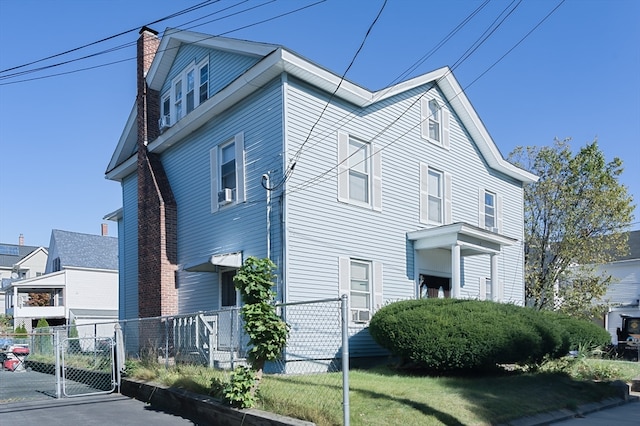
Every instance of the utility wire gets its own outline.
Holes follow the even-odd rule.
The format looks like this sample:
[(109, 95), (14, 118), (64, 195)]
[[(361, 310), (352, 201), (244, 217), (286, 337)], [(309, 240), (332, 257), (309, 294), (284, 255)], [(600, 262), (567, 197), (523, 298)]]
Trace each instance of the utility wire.
[[(465, 93), (466, 90), (483, 76), (491, 69), (500, 62), (511, 52), (527, 38), (559, 8), (566, 0), (561, 0), (559, 4), (557, 5), (511, 48), (478, 77), (465, 87), (458, 93), (445, 102), (449, 107), (452, 100)], [(351, 154), (341, 162), (321, 174), (302, 183), (296, 187), (286, 191), (288, 194), (302, 190), (321, 182), (327, 180), (326, 176), (345, 162), (355, 154)], [(366, 161), (373, 156), (395, 143), (424, 122), (431, 116), (427, 116), (397, 138), (380, 148), (374, 153), (372, 153), (360, 162)], [(426, 91), (408, 107), (401, 115), (397, 117), (379, 133), (372, 140), (376, 139), (392, 125), (394, 124), (412, 108), (426, 93)], [(427, 90), (427, 92), (439, 81), (446, 76), (446, 74), (433, 83), (432, 87)]]
[[(2, 76), (0, 76), (0, 80), (8, 79), (49, 69), (109, 53), (136, 45), (135, 41), (122, 44), (102, 51), (65, 61), (19, 72)], [(210, 16), (215, 15), (233, 8), (249, 0), (243, 0), (235, 4), (190, 21), (182, 25), (186, 25), (203, 19)], [(242, 11), (230, 14), (201, 24), (186, 28), (187, 29), (207, 24), (208, 23), (227, 18), (231, 16), (249, 11), (275, 1), (276, 0), (271, 0), (260, 5), (249, 8)], [(132, 29), (117, 35), (88, 44), (82, 47), (90, 46), (105, 40), (133, 31)], [(66, 53), (80, 49), (76, 48), (50, 57), (60, 56)], [(164, 18), (145, 25), (148, 27), (155, 23), (168, 19)], [(122, 61), (111, 62), (104, 65), (111, 65)], [(95, 68), (95, 67), (80, 69), (80, 71)], [(18, 81), (20, 82), (33, 80), (39, 78)], [(174, 17), (179, 13), (174, 13), (169, 17)], [(66, 73), (60, 73), (53, 76), (63, 75)], [(136, 59), (134, 58), (128, 58), (126, 60)], [(77, 72), (72, 70), (69, 73)], [(45, 76), (44, 79), (50, 76)], [(12, 82), (12, 84), (17, 82)]]
[[(471, 55), (469, 52), (473, 53), (486, 41), (514, 10), (518, 7), (522, 0), (506, 14), (506, 17), (496, 24), (501, 16), (514, 4), (515, 0), (509, 4), (487, 28), (484, 32), (460, 57), (455, 63), (456, 68), (466, 61)], [(371, 142), (376, 140), (385, 133), (392, 125), (396, 123), (407, 113), (434, 87), (441, 81), (454, 71), (451, 67), (447, 72), (430, 85), (430, 87), (412, 102), (400, 115), (395, 118), (384, 128), (375, 135), (370, 141)], [(315, 178), (320, 182), (325, 180), (327, 175), (358, 153), (359, 150), (350, 154), (343, 160), (328, 170), (304, 183), (286, 192), (290, 193), (313, 185)], [(404, 133), (400, 137), (367, 156), (353, 166), (367, 161), (373, 156), (406, 135), (411, 131), (422, 124), (422, 123), (433, 115), (429, 115), (421, 120)], [(438, 111), (443, 107), (441, 105)]]
[(309, 140), (314, 129), (321, 119), (343, 82), (347, 74), (353, 65), (356, 59), (363, 48), (367, 39), (382, 13), (387, 3), (387, 0), (384, 1), (374, 20), (370, 25), (360, 45), (340, 79), (338, 84), (329, 98), (320, 114), (315, 122), (312, 126), (307, 136), (299, 148), (296, 154), (294, 154), (291, 164), (288, 168), (282, 180), (276, 185), (272, 187), (266, 187), (264, 180), (261, 183), (264, 188), (270, 191), (274, 190), (282, 186), (289, 179), (293, 172), (297, 161), (305, 145)]
[[(218, 37), (242, 30), (281, 18), (317, 5), (325, 2), (328, 0), (319, 0), (314, 3), (309, 4), (287, 12), (249, 24), (239, 27), (214, 35), (202, 38), (195, 43)], [(8, 85), (32, 81), (55, 77), (76, 73), (108, 66), (137, 59), (135, 56), (123, 59), (69, 71), (62, 72), (39, 77), (36, 77), (20, 80), (4, 83), (0, 83), (0, 86)], [(272, 2), (275, 0), (270, 0), (267, 2), (244, 11), (249, 10)], [(241, 13), (242, 12), (238, 12), (234, 14)], [(230, 14), (225, 17), (231, 16)]]
[[(84, 45), (61, 52), (50, 56), (27, 63), (2, 70), (0, 70), (0, 74), (29, 66), (41, 62), (61, 56), (101, 43), (121, 36), (140, 29), (140, 27), (135, 27), (137, 28), (130, 29)], [(146, 24), (148, 26), (182, 15), (220, 1), (220, 0), (207, 0), (203, 2), (182, 10), (169, 15)]]
[[(413, 72), (421, 65), (441, 48), (456, 34), (474, 18), (491, 0), (486, 0), (473, 11), (429, 51), (402, 73), (387, 85), (387, 89), (379, 92), (370, 102), (374, 103), (392, 89), (394, 84), (404, 79)], [(341, 118), (337, 122), (338, 126), (336, 130), (340, 130), (354, 119), (357, 115), (353, 114), (350, 118), (349, 115), (359, 110), (359, 107), (353, 107)], [(316, 141), (307, 147), (307, 151), (318, 144), (324, 141), (329, 137), (334, 134), (336, 129), (331, 129), (318, 137)], [(346, 119), (344, 123), (341, 122)]]

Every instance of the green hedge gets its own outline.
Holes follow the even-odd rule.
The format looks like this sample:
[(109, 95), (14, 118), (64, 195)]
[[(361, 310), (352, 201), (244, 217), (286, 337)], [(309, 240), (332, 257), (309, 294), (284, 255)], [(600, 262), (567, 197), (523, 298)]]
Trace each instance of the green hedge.
[(369, 329), (371, 335), (377, 343), (399, 357), (408, 365), (435, 371), (484, 370), (494, 369), (497, 364), (526, 363), (539, 363), (545, 356), (560, 357), (569, 351), (569, 337), (562, 324), (551, 316), (530, 309), (508, 304), (501, 304), (488, 301), (445, 299), (424, 299), (397, 302), (383, 307), (372, 318)]
[(552, 315), (555, 321), (561, 325), (568, 334), (569, 344), (570, 350), (586, 349), (589, 350), (598, 347), (603, 348), (609, 346), (612, 342), (610, 333), (602, 327), (592, 322), (586, 320), (570, 317), (566, 315), (553, 313), (549, 312), (548, 315)]

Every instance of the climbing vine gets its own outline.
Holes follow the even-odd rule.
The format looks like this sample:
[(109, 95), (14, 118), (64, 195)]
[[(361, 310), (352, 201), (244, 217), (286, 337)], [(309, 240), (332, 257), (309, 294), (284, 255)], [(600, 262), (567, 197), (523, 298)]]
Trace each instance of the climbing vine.
[(248, 354), (248, 359), (251, 366), (250, 370), (245, 367), (237, 367), (231, 377), (230, 383), (225, 390), (225, 397), (232, 405), (243, 408), (252, 407), (256, 392), (262, 377), (264, 366), (267, 361), (272, 361), (278, 358), (286, 344), (289, 330), (289, 326), (277, 315), (274, 303), (275, 294), (273, 290), (275, 274), (273, 272), (276, 266), (270, 259), (260, 259), (253, 257), (248, 257), (234, 278), (234, 284), (240, 292), (243, 304), (241, 312), (244, 323), (244, 329), (248, 336), (250, 348)]

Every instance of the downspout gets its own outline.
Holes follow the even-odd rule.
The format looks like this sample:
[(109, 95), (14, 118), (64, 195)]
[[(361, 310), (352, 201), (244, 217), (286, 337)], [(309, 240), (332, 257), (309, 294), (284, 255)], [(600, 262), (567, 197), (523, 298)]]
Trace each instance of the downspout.
[[(287, 220), (287, 205), (285, 195), (287, 187), (287, 182), (285, 181), (282, 186), (280, 196), (280, 210), (281, 218), (280, 222), (281, 234), (282, 277), (281, 302), (285, 304), (288, 300), (288, 243)], [(288, 83), (287, 74), (283, 73), (281, 76), (282, 85), (281, 83), (283, 104), (282, 109), (282, 129), (283, 133), (282, 138), (282, 169), (284, 175), (287, 168), (287, 150), (288, 146), (287, 141), (287, 123), (288, 114), (287, 91)]]
[(270, 221), (271, 209), (271, 190), (269, 173), (264, 173), (262, 177), (266, 191), (266, 247), (267, 253), (266, 257), (271, 260), (271, 243), (270, 239), (271, 225)]

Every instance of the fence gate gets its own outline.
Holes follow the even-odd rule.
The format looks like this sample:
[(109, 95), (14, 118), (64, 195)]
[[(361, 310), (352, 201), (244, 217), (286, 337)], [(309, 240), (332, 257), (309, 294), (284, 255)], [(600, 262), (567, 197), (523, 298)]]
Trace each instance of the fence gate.
[(69, 397), (92, 395), (114, 392), (116, 385), (114, 350), (115, 345), (112, 337), (82, 337), (74, 338), (64, 337), (59, 339), (56, 352), (56, 357), (60, 367), (57, 375), (61, 379), (57, 381), (60, 385), (57, 393)]

